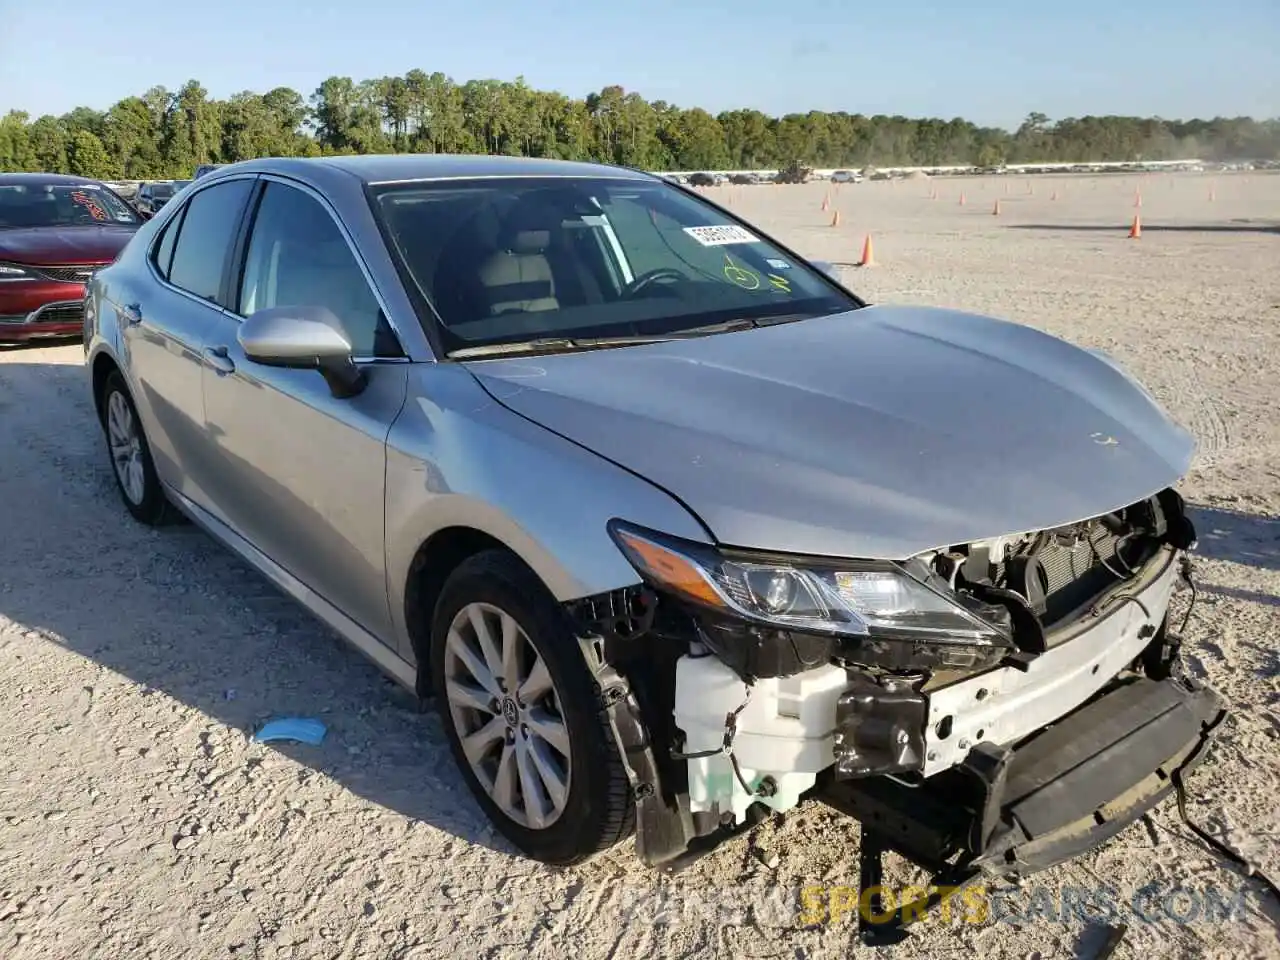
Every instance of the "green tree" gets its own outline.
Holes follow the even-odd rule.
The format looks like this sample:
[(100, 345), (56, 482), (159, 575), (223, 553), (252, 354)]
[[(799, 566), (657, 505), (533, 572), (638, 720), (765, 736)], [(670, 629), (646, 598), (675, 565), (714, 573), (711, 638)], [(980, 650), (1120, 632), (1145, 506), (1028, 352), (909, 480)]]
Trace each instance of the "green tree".
[(0, 120), (0, 169), (69, 170), (76, 149), (90, 149), (81, 132), (95, 137), (111, 159), (111, 168), (130, 178), (186, 177), (197, 163), (258, 157), (402, 151), (449, 153), (479, 152), (601, 161), (646, 169), (756, 169), (798, 164), (814, 167), (989, 165), (1012, 161), (1095, 161), (1199, 157), (1206, 159), (1280, 159), (1280, 119), (1258, 121), (1243, 116), (1183, 120), (1097, 115), (1051, 121), (1044, 113), (1031, 112), (1015, 131), (978, 126), (967, 120), (813, 111), (771, 117), (753, 108), (729, 110), (714, 116), (697, 107), (647, 100), (640, 93), (609, 84), (581, 99), (532, 88), (523, 80), (474, 79), (459, 84), (445, 74), (414, 69), (405, 74), (360, 80), (330, 76), (308, 97), (281, 86), (262, 94), (247, 91), (216, 101), (193, 79), (173, 94), (160, 85), (114, 104), (104, 112), (80, 106), (63, 116), (35, 119), (14, 110)]
[(0, 118), (0, 172), (10, 171), (17, 172), (30, 171), (37, 168), (36, 156), (30, 137), (28, 114), (15, 110)]
[(68, 162), (69, 172), (76, 175), (98, 179), (113, 179), (120, 175), (118, 162), (109, 155), (99, 138), (87, 130), (81, 129), (72, 136), (68, 151)]

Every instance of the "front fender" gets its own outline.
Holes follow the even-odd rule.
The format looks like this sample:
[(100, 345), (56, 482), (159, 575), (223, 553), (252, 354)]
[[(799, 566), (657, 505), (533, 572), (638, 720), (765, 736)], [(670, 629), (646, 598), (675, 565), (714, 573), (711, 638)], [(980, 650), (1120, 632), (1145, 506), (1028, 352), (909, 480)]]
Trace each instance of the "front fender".
[(389, 600), (403, 652), (409, 650), (404, 598), (413, 560), (422, 544), (441, 529), (469, 526), (499, 541), (521, 557), (558, 600), (566, 601), (636, 584), (640, 578), (610, 538), (605, 525), (615, 516), (705, 544), (712, 541), (698, 519), (669, 494), (643, 479), (511, 411), (494, 401), (463, 366), (445, 363), (414, 364), (406, 404), (389, 433), (385, 517)]

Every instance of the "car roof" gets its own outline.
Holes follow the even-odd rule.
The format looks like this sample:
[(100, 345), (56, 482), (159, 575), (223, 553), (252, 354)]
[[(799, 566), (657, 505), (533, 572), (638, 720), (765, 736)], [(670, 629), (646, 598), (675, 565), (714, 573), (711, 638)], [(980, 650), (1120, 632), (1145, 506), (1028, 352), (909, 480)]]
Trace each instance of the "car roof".
[(101, 182), (93, 179), (70, 175), (47, 173), (0, 173), (0, 185), (20, 185), (24, 184), (81, 186), (86, 185), (101, 185)]
[(323, 170), (342, 171), (367, 184), (402, 182), (424, 180), (504, 177), (585, 177), (654, 180), (650, 174), (630, 168), (596, 163), (504, 156), (433, 154), (393, 154), (389, 155), (361, 155), (314, 158), (271, 158), (241, 162), (222, 167), (215, 172), (219, 178), (235, 172), (271, 172), (304, 177), (318, 174)]

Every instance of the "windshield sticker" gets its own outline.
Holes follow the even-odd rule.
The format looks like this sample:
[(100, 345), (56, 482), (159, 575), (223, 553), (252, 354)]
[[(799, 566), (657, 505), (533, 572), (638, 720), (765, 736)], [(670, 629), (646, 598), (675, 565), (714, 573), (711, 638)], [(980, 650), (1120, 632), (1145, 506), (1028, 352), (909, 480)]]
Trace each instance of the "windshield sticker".
[(791, 264), (784, 260), (771, 258), (767, 258), (765, 262), (772, 268), (776, 270), (784, 270), (791, 269)]
[(780, 292), (791, 293), (791, 289), (789, 281), (784, 277), (774, 274), (768, 274), (767, 277), (772, 287)]
[(97, 200), (81, 189), (71, 192), (70, 197), (73, 202), (82, 206), (87, 210), (94, 220), (102, 221), (106, 221), (108, 217), (104, 209), (98, 204)]
[(758, 238), (746, 230), (736, 225), (684, 227), (684, 231), (703, 246), (714, 246), (743, 243), (755, 243), (760, 242)]
[(761, 285), (761, 281), (758, 275), (734, 263), (727, 253), (725, 259), (724, 275), (731, 283), (748, 290), (757, 290)]

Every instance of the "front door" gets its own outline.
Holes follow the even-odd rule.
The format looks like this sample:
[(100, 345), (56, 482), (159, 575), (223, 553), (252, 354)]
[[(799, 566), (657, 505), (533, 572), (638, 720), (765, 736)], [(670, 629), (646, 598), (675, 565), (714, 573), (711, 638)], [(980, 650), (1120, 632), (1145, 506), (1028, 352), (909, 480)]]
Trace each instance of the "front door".
[[(364, 270), (330, 208), (316, 196), (295, 185), (269, 179), (259, 199), (232, 310), (219, 320), (207, 345), (212, 354), (203, 374), (205, 414), (210, 441), (223, 463), (210, 491), (230, 525), (262, 552), (370, 633), (394, 646), (386, 584), (383, 522), (387, 434), (405, 399), (408, 366)], [(367, 389), (353, 398), (335, 399), (319, 372), (262, 366), (246, 358), (236, 338), (240, 320), (262, 309), (287, 306), (325, 306), (339, 319), (367, 376)]]

